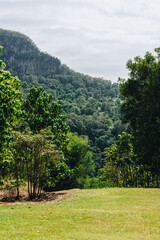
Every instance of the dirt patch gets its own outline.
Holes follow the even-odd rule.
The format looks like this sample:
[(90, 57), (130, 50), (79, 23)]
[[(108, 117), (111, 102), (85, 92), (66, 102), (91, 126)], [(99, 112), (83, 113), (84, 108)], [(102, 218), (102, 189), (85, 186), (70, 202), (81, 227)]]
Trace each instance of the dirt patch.
[(28, 198), (28, 194), (26, 190), (22, 189), (20, 191), (20, 199), (18, 200), (16, 200), (16, 192), (14, 188), (12, 188), (8, 190), (1, 189), (0, 192), (0, 205), (11, 205), (24, 203), (27, 204), (48, 204), (55, 203), (63, 201), (68, 198), (70, 198), (73, 194), (72, 192), (68, 191), (50, 192), (44, 192), (42, 193), (34, 199), (30, 200)]

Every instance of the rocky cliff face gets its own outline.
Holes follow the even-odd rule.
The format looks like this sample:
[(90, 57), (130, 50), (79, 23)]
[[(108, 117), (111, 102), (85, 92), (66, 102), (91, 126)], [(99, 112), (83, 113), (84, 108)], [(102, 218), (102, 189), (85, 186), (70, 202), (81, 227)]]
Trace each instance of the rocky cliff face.
[(12, 74), (17, 75), (19, 76), (32, 74), (33, 75), (41, 75), (46, 77), (50, 77), (60, 72), (61, 67), (61, 63), (58, 59), (40, 51), (34, 43), (26, 36), (22, 34), (17, 32), (0, 29), (0, 45), (3, 46), (3, 52), (1, 56), (1, 58), (7, 65), (6, 69), (11, 71)]

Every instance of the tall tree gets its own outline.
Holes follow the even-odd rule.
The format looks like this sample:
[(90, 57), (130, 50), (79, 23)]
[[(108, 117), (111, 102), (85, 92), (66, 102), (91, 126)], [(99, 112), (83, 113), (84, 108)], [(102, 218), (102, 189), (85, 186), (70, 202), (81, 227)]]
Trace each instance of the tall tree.
[(75, 187), (82, 187), (84, 184), (85, 180), (87, 177), (88, 176), (92, 176), (92, 175), (94, 171), (94, 164), (92, 158), (92, 154), (89, 150), (88, 137), (86, 136), (78, 136), (78, 134), (74, 133), (70, 133), (68, 137), (69, 137), (69, 142), (65, 152), (66, 162), (66, 163), (73, 171), (72, 181), (70, 184), (70, 186)]
[[(151, 53), (147, 52), (144, 58), (137, 57), (133, 60), (135, 61), (129, 60), (126, 67), (129, 69), (129, 78), (126, 80), (121, 80), (120, 89), (120, 93), (123, 99), (123, 102), (121, 108), (123, 116), (123, 121), (129, 123), (131, 127), (135, 140), (134, 142), (135, 150), (141, 163), (146, 166), (146, 168), (150, 169), (158, 176), (160, 172), (160, 49), (155, 49), (155, 52), (157, 52), (157, 56), (153, 56)], [(149, 181), (148, 184), (149, 187)]]
[(67, 142), (67, 133), (69, 129), (66, 122), (66, 116), (61, 114), (61, 110), (62, 106), (61, 105), (57, 103), (52, 101), (54, 97), (50, 94), (48, 94), (43, 90), (42, 86), (37, 88), (33, 87), (32, 89), (31, 87), (29, 94), (27, 94), (27, 98), (23, 103), (23, 107), (25, 114), (25, 119), (33, 133), (37, 133), (41, 130), (51, 125), (51, 129), (53, 134), (53, 139), (52, 139), (56, 145), (59, 149), (63, 149), (66, 146)]
[[(5, 166), (7, 166), (9, 162), (11, 157), (11, 153), (9, 149), (11, 143), (12, 137), (11, 131), (9, 130), (14, 123), (18, 118), (21, 113), (21, 104), (20, 100), (21, 96), (20, 88), (21, 86), (18, 77), (15, 77), (11, 76), (10, 72), (4, 70), (6, 66), (2, 60), (0, 60), (0, 137), (0, 165), (1, 169), (5, 168)], [(2, 52), (2, 48), (0, 45), (0, 53)]]
[(133, 137), (132, 135), (125, 132), (122, 132), (121, 136), (119, 133), (116, 143), (111, 145), (110, 147), (105, 149), (106, 151), (106, 164), (103, 169), (100, 170), (101, 173), (103, 173), (102, 178), (103, 180), (107, 180), (112, 183), (116, 186), (124, 186), (122, 187), (132, 186), (132, 187), (137, 185), (136, 180), (136, 172), (137, 174), (136, 167), (137, 169), (136, 161), (136, 157), (133, 150), (133, 144), (132, 146)]
[(22, 180), (28, 181), (28, 194), (30, 199), (35, 198), (39, 194), (50, 178), (50, 174), (49, 173), (48, 164), (55, 164), (55, 162), (60, 162), (62, 154), (59, 151), (55, 150), (55, 146), (51, 142), (52, 134), (50, 126), (49, 128), (41, 130), (39, 134), (33, 134), (30, 132), (24, 134), (19, 132), (15, 132), (15, 155), (14, 160), (11, 165), (11, 170), (12, 174), (16, 181), (17, 195), (17, 199), (19, 199), (19, 187)]

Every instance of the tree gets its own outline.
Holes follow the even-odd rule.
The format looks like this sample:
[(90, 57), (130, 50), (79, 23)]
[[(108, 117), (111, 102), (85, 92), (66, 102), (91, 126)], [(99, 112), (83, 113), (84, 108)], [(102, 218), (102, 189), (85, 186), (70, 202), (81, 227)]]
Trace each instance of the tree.
[[(12, 135), (10, 130), (14, 123), (19, 117), (21, 113), (21, 104), (20, 100), (21, 96), (20, 88), (21, 86), (18, 77), (15, 77), (11, 76), (10, 72), (4, 70), (5, 66), (4, 62), (0, 59), (0, 137), (0, 166), (1, 170), (5, 168), (9, 164), (12, 155), (10, 150), (12, 139)], [(0, 47), (0, 54), (2, 51), (2, 47)]]
[(83, 189), (86, 180), (88, 176), (92, 176), (94, 170), (94, 166), (91, 152), (89, 151), (88, 138), (85, 136), (79, 136), (75, 133), (76, 134), (70, 133), (68, 133), (68, 136), (69, 142), (64, 152), (64, 159), (59, 156), (59, 160), (57, 161), (48, 162), (48, 171), (49, 177), (44, 189), (47, 190), (57, 190), (68, 189), (76, 187), (82, 187)]
[(41, 130), (39, 133), (35, 134), (31, 132), (23, 133), (18, 132), (14, 132), (15, 138), (15, 144), (14, 149), (15, 147), (14, 160), (11, 164), (11, 171), (13, 176), (16, 180), (17, 194), (17, 199), (19, 199), (19, 188), (21, 181), (28, 181), (28, 194), (30, 199), (35, 198), (48, 183), (50, 178), (50, 166), (59, 163), (63, 160), (63, 156), (61, 152), (55, 149), (55, 145), (51, 142), (52, 136), (51, 127)]
[[(22, 106), (23, 114), (23, 119), (20, 119), (20, 123), (14, 128), (20, 132), (15, 132), (15, 149), (14, 160), (12, 163), (12, 169), (13, 175), (16, 179), (17, 193), (17, 198), (19, 198), (19, 184), (22, 177), (23, 180), (27, 179), (28, 183), (28, 193), (30, 198), (35, 198), (39, 193), (43, 186), (48, 184), (50, 177), (48, 165), (49, 167), (56, 158), (57, 162), (59, 159), (64, 160), (63, 150), (65, 149), (68, 142), (68, 139), (67, 135), (68, 131), (68, 127), (66, 121), (66, 116), (61, 115), (61, 105), (57, 104), (58, 103), (52, 101), (52, 95), (44, 92), (42, 87), (37, 88), (31, 88), (26, 100), (23, 100)], [(21, 178), (22, 173), (24, 173)]]
[(80, 186), (78, 187), (83, 187), (86, 177), (93, 174), (94, 168), (92, 157), (92, 153), (89, 150), (88, 140), (87, 136), (79, 136), (75, 133), (69, 133), (69, 142), (65, 152), (66, 162), (66, 163), (73, 171), (72, 180), (71, 178), (70, 186), (75, 187)]
[[(160, 171), (160, 107), (160, 68), (160, 49), (155, 49), (155, 52), (157, 52), (157, 56), (153, 56), (151, 53), (147, 52), (144, 58), (137, 57), (133, 60), (135, 61), (129, 60), (126, 67), (130, 70), (129, 76), (131, 76), (126, 80), (120, 80), (120, 93), (122, 97), (123, 101), (121, 108), (123, 118), (123, 122), (131, 124), (130, 125), (135, 139), (134, 143), (135, 151), (138, 156), (140, 163), (146, 166), (146, 169), (149, 173), (150, 169), (157, 177), (157, 187), (159, 184), (158, 178)], [(149, 181), (147, 181), (148, 185), (149, 187)]]
[(137, 166), (136, 161), (136, 157), (133, 150), (133, 137), (132, 135), (122, 131), (122, 135), (118, 135), (118, 139), (115, 144), (113, 144), (108, 148), (105, 149), (106, 153), (106, 164), (103, 169), (100, 170), (101, 173), (103, 173), (102, 178), (102, 180), (107, 180), (112, 183), (116, 186), (121, 186), (125, 187), (130, 186), (135, 186), (137, 185), (136, 180), (136, 170)]
[(67, 143), (67, 133), (69, 129), (66, 122), (66, 116), (61, 114), (61, 110), (62, 106), (61, 105), (57, 103), (52, 101), (53, 100), (53, 96), (44, 92), (42, 87), (34, 88), (35, 87), (31, 88), (29, 94), (27, 94), (27, 99), (23, 101), (23, 106), (25, 117), (25, 119), (33, 133), (37, 133), (41, 130), (51, 125), (51, 129), (53, 134), (53, 140), (57, 147), (58, 148), (62, 150), (65, 147)]

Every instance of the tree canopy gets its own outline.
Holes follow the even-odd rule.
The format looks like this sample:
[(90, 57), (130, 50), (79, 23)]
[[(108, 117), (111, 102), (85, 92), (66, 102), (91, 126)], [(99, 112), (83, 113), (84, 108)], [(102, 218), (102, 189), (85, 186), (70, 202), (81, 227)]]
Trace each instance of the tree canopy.
[(66, 116), (62, 114), (61, 113), (62, 107), (59, 103), (53, 102), (53, 97), (51, 94), (47, 94), (43, 89), (42, 87), (37, 88), (33, 87), (32, 87), (27, 95), (27, 99), (23, 101), (23, 105), (24, 115), (25, 120), (28, 124), (31, 130), (35, 133), (39, 132), (43, 129), (49, 126), (50, 126), (52, 131), (53, 135), (54, 142), (58, 148), (62, 149), (66, 145), (67, 137), (67, 133), (69, 129), (68, 125), (67, 127)]
[(127, 66), (129, 73), (129, 78), (125, 81), (121, 80), (120, 88), (120, 92), (123, 102), (121, 108), (124, 123), (130, 123), (131, 130), (134, 137), (134, 147), (140, 163), (144, 165), (155, 174), (159, 175), (160, 169), (160, 49), (154, 49), (157, 55), (155, 56), (148, 52), (146, 54), (143, 58), (139, 57), (135, 57), (134, 61), (130, 60), (128, 61)]
[[(1, 167), (9, 161), (10, 161), (11, 154), (9, 146), (11, 144), (12, 136), (11, 132), (9, 130), (16, 120), (17, 120), (21, 113), (21, 101), (20, 103), (21, 94), (20, 89), (21, 85), (19, 80), (18, 77), (15, 77), (11, 76), (10, 72), (3, 70), (5, 69), (5, 65), (3, 61), (1, 59), (0, 61), (0, 136), (1, 134), (0, 143), (0, 163)], [(2, 48), (0, 45), (0, 53), (2, 52)]]
[(43, 87), (31, 88), (25, 99), (22, 99), (22, 94), (20, 91), (20, 80), (16, 77), (12, 77), (10, 72), (4, 71), (5, 65), (1, 60), (0, 63), (0, 108), (0, 132), (1, 136), (0, 143), (0, 174), (1, 184), (4, 180), (11, 181), (16, 186), (17, 192), (17, 200), (20, 197), (19, 188), (22, 183), (28, 183), (28, 194), (30, 199), (35, 198), (44, 188), (48, 189), (55, 188), (60, 189), (79, 186), (83, 187), (86, 177), (93, 172), (94, 168), (93, 166), (92, 155), (89, 149), (88, 138), (84, 136), (82, 137), (69, 133), (69, 129), (66, 116), (62, 112), (62, 106), (56, 102), (54, 102), (52, 94), (47, 94), (43, 89)]
[(26, 99), (26, 95), (29, 93), (31, 88), (33, 87), (37, 88), (41, 86), (47, 94), (52, 94), (54, 101), (63, 106), (62, 112), (67, 116), (67, 122), (72, 132), (76, 132), (80, 135), (88, 135), (89, 137), (90, 150), (93, 151), (93, 157), (96, 164), (96, 169), (103, 166), (104, 162), (104, 149), (115, 141), (117, 136), (113, 128), (115, 121), (119, 120), (120, 116), (119, 83), (113, 83), (109, 80), (105, 80), (102, 78), (96, 78), (76, 72), (60, 62), (60, 60), (54, 57), (40, 51), (33, 41), (23, 34), (13, 31), (7, 31), (0, 28), (0, 45), (4, 45), (4, 50), (2, 54), (2, 58), (7, 64), (7, 68), (11, 73), (12, 75), (16, 75), (20, 78), (22, 85), (23, 98)]

